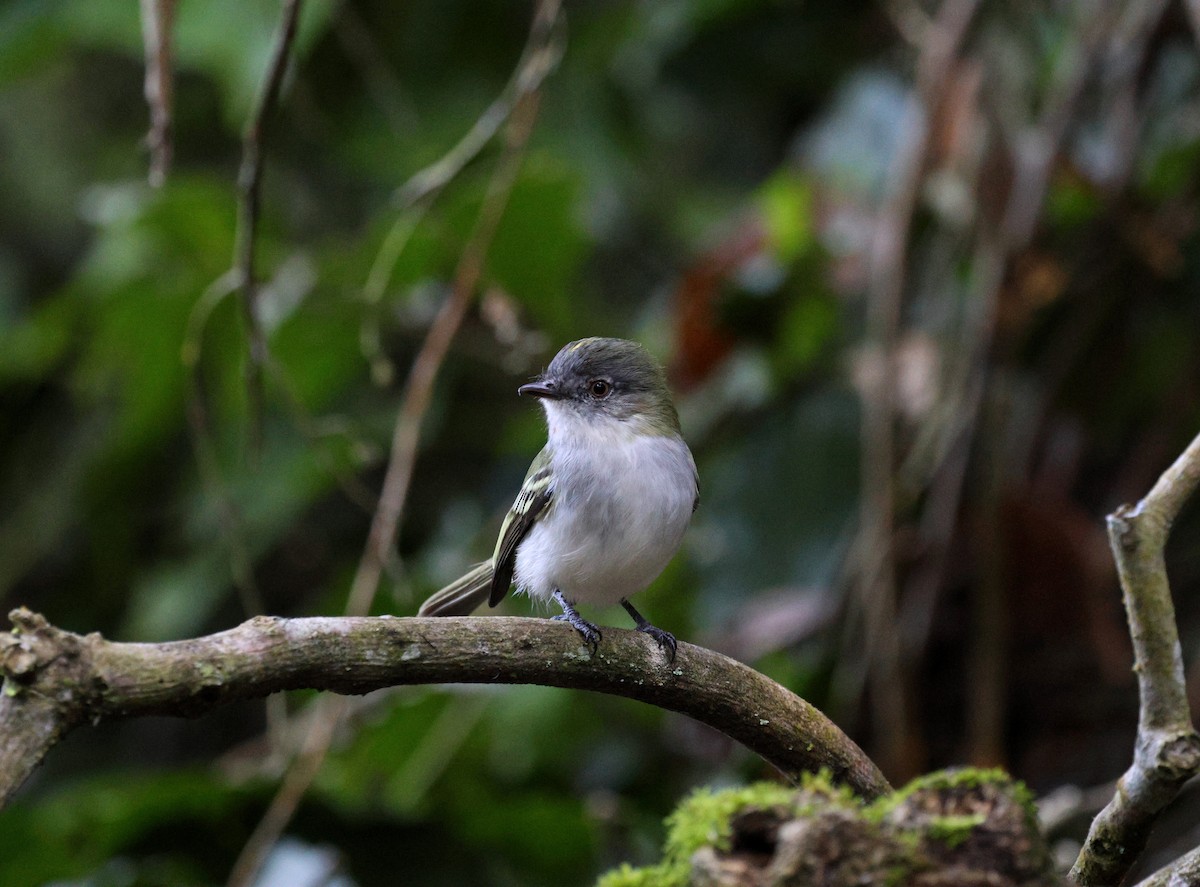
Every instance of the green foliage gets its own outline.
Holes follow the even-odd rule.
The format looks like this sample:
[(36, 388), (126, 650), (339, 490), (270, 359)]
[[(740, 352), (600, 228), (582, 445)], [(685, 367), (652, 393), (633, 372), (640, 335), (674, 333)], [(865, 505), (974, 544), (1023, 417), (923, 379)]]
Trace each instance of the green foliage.
[[(80, 878), (101, 867), (110, 858), (162, 832), (168, 822), (175, 828), (187, 828), (215, 833), (237, 812), (242, 800), (200, 770), (179, 770), (168, 773), (114, 773), (87, 779), (51, 794), (36, 804), (20, 802), (0, 813), (0, 882), (13, 885), (33, 885), (66, 878)], [(188, 876), (169, 883), (201, 883), (205, 878), (193, 867)]]

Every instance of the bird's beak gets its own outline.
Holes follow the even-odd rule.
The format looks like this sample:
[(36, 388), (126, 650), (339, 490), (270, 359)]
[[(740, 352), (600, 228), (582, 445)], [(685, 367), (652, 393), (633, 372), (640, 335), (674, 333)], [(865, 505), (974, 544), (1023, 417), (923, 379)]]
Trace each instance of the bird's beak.
[(554, 385), (545, 381), (538, 381), (525, 384), (518, 388), (518, 395), (530, 395), (538, 398), (555, 399), (561, 399), (563, 396)]

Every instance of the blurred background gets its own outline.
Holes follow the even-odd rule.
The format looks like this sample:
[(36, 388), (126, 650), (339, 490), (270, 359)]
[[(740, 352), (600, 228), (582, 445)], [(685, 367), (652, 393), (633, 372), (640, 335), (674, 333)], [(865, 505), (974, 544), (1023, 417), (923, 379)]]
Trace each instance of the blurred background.
[[(564, 4), (556, 26), (531, 30), (535, 6), (506, 0), (306, 0), (276, 108), (264, 118), (261, 213), (253, 241), (264, 361), (253, 363), (235, 285), (242, 136), (259, 100), (282, 11), (278, 0), (8, 1), (0, 6), (0, 602), (37, 609), (59, 626), (132, 642), (183, 638), (231, 627), (251, 614), (341, 614), (367, 541), (410, 368), (443, 304), (473, 296), (435, 377), (398, 531), (370, 611), (410, 615), (424, 597), (486, 554), (544, 432), (540, 411), (514, 394), (567, 341), (590, 334), (638, 338), (667, 364), (701, 478), (702, 502), (682, 552), (637, 606), (657, 625), (753, 664), (829, 713), (896, 781), (957, 763), (1000, 764), (1053, 800), (1061, 854), (1131, 757), (1137, 696), (1103, 515), (1143, 494), (1200, 427), (1200, 59), (1193, 3), (928, 0), (581, 0)], [(352, 701), (259, 884), (584, 884), (615, 864), (656, 859), (662, 818), (689, 788), (773, 777), (753, 755), (688, 720), (622, 699), (532, 687), (406, 688)], [(230, 706), (199, 720), (143, 719), (82, 729), (58, 747), (0, 821), (0, 884), (224, 884), (312, 721), (314, 693)], [(142, 14), (174, 6), (170, 55), (150, 52), (171, 83), (170, 165), (149, 149)], [(1168, 551), (1187, 662), (1200, 642), (1200, 513), (1182, 517)], [(1161, 854), (1196, 845), (1198, 835), (1167, 825)], [(479, 237), (480, 212), (503, 211), (492, 238)], [(517, 170), (505, 201), (495, 198), (505, 168)], [(482, 263), (477, 281), (462, 276), (473, 249)], [(625, 626), (621, 611), (588, 615)]]

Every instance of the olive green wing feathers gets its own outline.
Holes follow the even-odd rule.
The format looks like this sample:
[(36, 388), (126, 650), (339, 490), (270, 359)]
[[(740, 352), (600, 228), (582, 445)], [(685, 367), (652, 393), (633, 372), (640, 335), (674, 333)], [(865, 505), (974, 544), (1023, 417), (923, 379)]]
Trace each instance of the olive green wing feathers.
[(517, 548), (550, 504), (553, 492), (553, 480), (550, 448), (546, 445), (533, 461), (523, 483), (521, 490), (504, 520), (493, 557), (494, 572), (492, 577), (489, 604), (494, 607), (505, 597), (512, 583)]

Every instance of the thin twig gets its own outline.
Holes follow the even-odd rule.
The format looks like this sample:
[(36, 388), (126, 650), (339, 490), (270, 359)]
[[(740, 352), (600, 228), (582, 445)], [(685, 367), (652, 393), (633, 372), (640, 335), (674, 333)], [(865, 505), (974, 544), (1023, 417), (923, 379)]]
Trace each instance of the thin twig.
[(22, 607), (10, 613), (14, 631), (0, 633), (0, 671), (5, 687), (0, 696), (0, 806), (7, 802), (52, 746), (73, 729), (100, 721), (149, 715), (196, 716), (232, 701), (302, 688), (361, 695), (388, 686), (450, 683), (531, 684), (602, 692), (637, 700), (696, 718), (748, 747), (793, 780), (823, 766), (865, 798), (875, 798), (890, 788), (876, 766), (830, 721), (809, 703), (750, 667), (706, 648), (682, 642), (671, 664), (651, 638), (634, 630), (608, 628), (595, 655), (568, 625), (549, 619), (506, 617), (397, 618), (389, 617), (256, 617), (232, 629), (206, 637), (156, 644), (111, 642), (94, 633), (84, 636), (59, 629)]
[(253, 574), (253, 560), (247, 547), (242, 516), (222, 470), (215, 439), (209, 420), (200, 361), (203, 349), (203, 335), (212, 312), (223, 300), (237, 291), (237, 283), (231, 270), (214, 281), (200, 296), (189, 315), (180, 356), (188, 379), (189, 389), (186, 410), (188, 429), (202, 484), (216, 506), (221, 534), (229, 552), (231, 577), (244, 613), (248, 617), (264, 612), (264, 604)]
[(1193, 726), (1187, 698), (1182, 656), (1163, 551), (1177, 513), (1200, 485), (1200, 436), (1197, 437), (1136, 506), (1121, 506), (1108, 519), (1110, 541), (1119, 573), (1134, 651), (1140, 703), (1138, 728), (1133, 762), (1119, 781), (1113, 798), (1095, 819), (1070, 875), (1080, 885), (1106, 885), (1119, 883), (1138, 856), (1155, 821), (1186, 780), (1200, 772), (1200, 736)]
[(173, 88), (173, 63), (172, 40), (176, 0), (141, 0), (140, 4), (145, 64), (144, 93), (150, 112), (150, 127), (145, 139), (150, 155), (148, 178), (151, 187), (161, 187), (165, 182), (171, 165), (173, 152), (172, 132)]
[(242, 157), (238, 175), (239, 194), (233, 265), (238, 284), (248, 343), (247, 391), (251, 452), (257, 454), (261, 446), (263, 415), (263, 377), (267, 354), (267, 344), (257, 306), (258, 292), (255, 264), (258, 227), (261, 205), (261, 189), (267, 120), (276, 105), (290, 57), (302, 0), (283, 0), (280, 23), (260, 92), (244, 133)]
[(267, 856), (291, 820), (302, 799), (317, 776), (331, 746), (337, 727), (346, 708), (346, 697), (336, 696), (320, 709), (305, 737), (303, 745), (286, 770), (281, 784), (272, 801), (236, 860), (227, 881), (229, 886), (253, 884)]
[(276, 360), (269, 358), (266, 369), (273, 385), (280, 394), (291, 415), (293, 425), (314, 449), (315, 457), (338, 486), (347, 500), (367, 514), (373, 513), (377, 505), (376, 494), (353, 472), (338, 465), (336, 460), (322, 443), (322, 439), (332, 436), (342, 437), (352, 449), (366, 445), (355, 433), (349, 420), (332, 415), (323, 416), (318, 419), (313, 416), (282, 365)]
[(400, 79), (393, 70), (389, 60), (377, 41), (377, 36), (351, 2), (340, 2), (332, 19), (332, 29), (348, 59), (358, 70), (364, 87), (392, 131), (398, 136), (410, 131), (418, 124), (419, 116), (413, 104), (406, 95)]
[(865, 617), (873, 722), (882, 746), (881, 758), (887, 771), (906, 768), (906, 748), (913, 739), (899, 637), (894, 630), (898, 606), (894, 557), (895, 481), (896, 446), (894, 441), (896, 352), (905, 282), (905, 252), (928, 158), (932, 122), (944, 99), (950, 70), (977, 10), (980, 0), (945, 0), (930, 25), (917, 66), (917, 82), (891, 172), (892, 189), (881, 208), (873, 232), (867, 312), (868, 366), (863, 394), (861, 481), (861, 531), (864, 543), (855, 549), (866, 554), (858, 572), (859, 605)]
[(437, 195), (475, 159), (492, 140), (503, 125), (510, 120), (520, 102), (539, 91), (544, 80), (557, 66), (565, 46), (563, 19), (558, 13), (559, 2), (539, 4), (525, 45), (512, 75), (499, 96), (489, 105), (459, 142), (435, 162), (417, 172), (394, 192), (392, 199), (399, 209), (399, 214), (386, 235), (369, 272), (362, 296), (370, 309), (365, 315), (360, 335), (361, 347), (377, 382), (387, 384), (393, 372), (380, 343), (380, 307), (393, 271), (409, 240)]
[[(409, 489), (417, 453), (421, 424), (430, 404), (437, 374), (476, 291), (491, 242), (513, 188), (536, 117), (540, 100), (540, 87), (522, 91), (508, 122), (504, 148), (496, 166), (470, 238), (461, 255), (450, 290), (433, 321), (412, 366), (394, 427), (387, 469), (364, 550), (352, 582), (345, 609), (346, 616), (362, 616), (370, 611), (389, 552), (392, 548)], [(343, 701), (333, 701), (320, 707), (303, 750), (290, 767), (283, 784), (239, 856), (228, 882), (229, 887), (243, 887), (251, 883), (298, 807), (326, 755), (336, 727), (345, 710)], [(559, 0), (543, 0), (536, 10), (532, 32), (549, 47), (559, 13)], [(519, 67), (526, 68), (529, 55), (541, 55), (528, 47)], [(545, 74), (521, 82), (541, 84)], [(424, 200), (431, 192), (423, 191), (417, 200)]]

